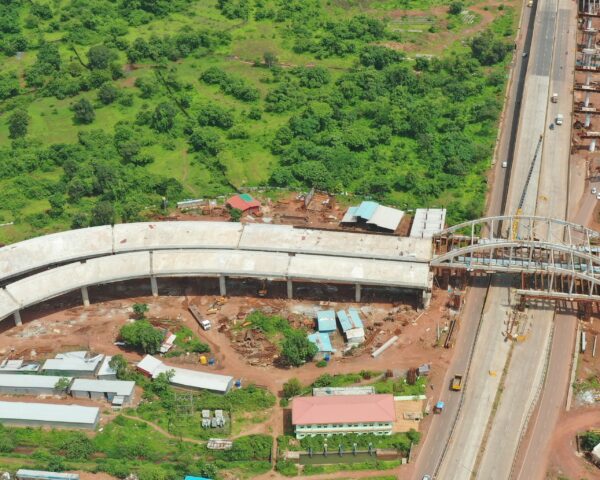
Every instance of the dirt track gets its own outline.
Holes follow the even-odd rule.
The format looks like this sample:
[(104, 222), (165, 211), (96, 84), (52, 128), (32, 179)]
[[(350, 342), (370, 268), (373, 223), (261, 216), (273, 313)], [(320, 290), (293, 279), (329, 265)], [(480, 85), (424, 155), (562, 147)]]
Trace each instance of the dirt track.
[(579, 432), (594, 428), (600, 428), (600, 406), (596, 406), (592, 408), (584, 408), (572, 411), (563, 415), (559, 421), (553, 436), (551, 451), (549, 474), (549, 478), (556, 478), (560, 476), (575, 479), (596, 479), (600, 476), (598, 468), (579, 456), (577, 452), (575, 435)]

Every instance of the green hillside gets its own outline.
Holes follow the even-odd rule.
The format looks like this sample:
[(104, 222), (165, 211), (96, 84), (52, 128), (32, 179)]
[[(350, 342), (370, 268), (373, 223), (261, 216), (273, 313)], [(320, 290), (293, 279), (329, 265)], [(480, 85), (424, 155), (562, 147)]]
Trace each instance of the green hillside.
[(450, 222), (480, 215), (486, 187), (484, 176), (494, 147), (518, 3), (454, 2), (411, 0), (34, 0), (0, 0), (0, 223), (15, 222), (0, 228), (0, 242), (6, 243), (52, 231), (118, 221), (136, 221), (158, 213), (163, 195), (173, 204), (178, 199), (221, 195), (246, 186), (272, 186), (303, 190), (313, 186), (333, 192), (351, 192), (403, 207), (448, 206)]

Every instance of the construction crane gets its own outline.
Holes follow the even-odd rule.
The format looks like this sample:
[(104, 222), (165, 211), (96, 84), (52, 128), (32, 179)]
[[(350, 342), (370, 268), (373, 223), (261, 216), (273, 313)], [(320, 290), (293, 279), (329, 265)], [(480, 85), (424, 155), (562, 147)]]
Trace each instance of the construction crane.
[(540, 151), (543, 139), (543, 135), (541, 134), (538, 141), (530, 167), (528, 172), (520, 199), (517, 207), (516, 216), (513, 221), (512, 228), (512, 238), (513, 240), (517, 238), (519, 225), (519, 218), (522, 214), (522, 211), (527, 191), (533, 172), (536, 161)]

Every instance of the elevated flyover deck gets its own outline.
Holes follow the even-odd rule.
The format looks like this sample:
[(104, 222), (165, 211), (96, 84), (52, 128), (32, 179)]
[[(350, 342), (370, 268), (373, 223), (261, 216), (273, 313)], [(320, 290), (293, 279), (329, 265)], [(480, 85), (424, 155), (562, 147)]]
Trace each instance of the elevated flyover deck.
[(356, 287), (356, 300), (360, 301), (360, 286), (394, 287), (422, 291), (425, 302), (431, 287), (431, 275), (429, 271), (432, 249), (431, 240), (362, 233), (353, 233), (296, 228), (282, 225), (246, 225), (228, 222), (155, 222), (96, 227), (48, 235), (0, 248), (0, 281), (4, 286), (0, 291), (0, 320), (14, 313), (16, 322), (20, 323), (19, 310), (81, 288), (84, 304), (89, 303), (88, 286), (150, 277), (153, 295), (158, 295), (157, 278), (191, 276), (219, 277), (220, 292), (226, 295), (226, 277), (270, 279), (287, 282), (288, 296), (292, 297), (293, 281), (350, 284)]

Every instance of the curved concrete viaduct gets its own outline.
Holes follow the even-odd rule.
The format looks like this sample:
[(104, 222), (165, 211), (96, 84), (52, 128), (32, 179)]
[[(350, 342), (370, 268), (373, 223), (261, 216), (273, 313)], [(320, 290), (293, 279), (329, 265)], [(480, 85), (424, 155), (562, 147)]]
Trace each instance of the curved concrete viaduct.
[(89, 304), (88, 286), (150, 277), (153, 295), (158, 295), (157, 278), (191, 276), (219, 277), (221, 294), (226, 294), (226, 277), (268, 278), (287, 282), (288, 297), (292, 297), (294, 280), (355, 285), (356, 300), (360, 301), (361, 285), (398, 287), (422, 291), (426, 303), (431, 287), (431, 275), (429, 271), (432, 249), (430, 240), (392, 236), (304, 229), (281, 225), (246, 225), (224, 222), (157, 222), (95, 227), (42, 236), (0, 248), (0, 319), (14, 314), (16, 324), (20, 323), (19, 310), (80, 288), (84, 304)]

